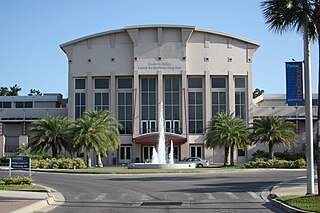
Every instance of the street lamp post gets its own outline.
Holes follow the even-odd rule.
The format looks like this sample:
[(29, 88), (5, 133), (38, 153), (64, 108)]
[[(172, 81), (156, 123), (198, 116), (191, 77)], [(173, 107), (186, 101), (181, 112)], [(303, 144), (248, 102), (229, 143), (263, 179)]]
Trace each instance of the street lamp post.
[[(305, 81), (306, 88), (305, 95), (305, 111), (306, 133), (306, 145), (307, 151), (306, 155), (307, 159), (307, 194), (314, 194), (314, 168), (313, 145), (313, 127), (312, 104), (312, 98), (311, 75), (311, 68), (310, 45), (310, 41), (308, 25), (308, 17), (305, 12), (304, 29), (304, 59)], [(309, 0), (306, 0), (306, 6), (310, 5), (309, 4)]]

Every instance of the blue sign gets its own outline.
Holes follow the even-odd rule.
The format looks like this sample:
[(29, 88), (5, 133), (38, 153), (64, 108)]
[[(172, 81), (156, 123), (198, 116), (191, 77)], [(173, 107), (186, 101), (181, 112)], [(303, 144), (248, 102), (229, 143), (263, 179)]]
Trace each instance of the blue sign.
[(29, 168), (30, 164), (29, 166), (30, 160), (29, 162), (29, 157), (25, 156), (15, 156), (11, 157), (11, 168), (21, 169), (25, 168)]
[(303, 94), (303, 79), (302, 66), (302, 62), (287, 62), (285, 63), (286, 69), (286, 100), (289, 105), (298, 104), (302, 104), (304, 103)]

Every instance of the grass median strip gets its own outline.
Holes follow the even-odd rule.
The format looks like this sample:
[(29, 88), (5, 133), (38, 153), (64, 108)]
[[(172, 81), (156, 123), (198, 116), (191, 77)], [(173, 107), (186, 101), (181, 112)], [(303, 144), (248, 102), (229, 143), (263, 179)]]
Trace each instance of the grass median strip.
[(185, 169), (137, 169), (117, 168), (112, 168), (108, 167), (96, 168), (76, 169), (66, 169), (60, 170), (62, 169), (54, 169), (49, 171), (67, 173), (96, 173), (117, 174), (126, 174), (135, 173), (133, 174), (140, 173), (204, 173), (210, 171), (219, 170), (238, 169), (242, 169), (245, 167), (238, 166), (234, 166), (232, 167), (225, 167), (205, 168)]
[(304, 196), (284, 196), (277, 198), (279, 200), (289, 205), (302, 210), (316, 212), (320, 212), (320, 196), (318, 195), (308, 195)]
[(0, 180), (0, 190), (12, 190), (23, 191), (25, 190), (30, 191), (34, 191), (45, 190), (45, 188), (41, 186), (32, 184), (28, 185), (30, 184), (18, 184), (20, 185), (12, 184), (4, 184), (6, 183), (2, 180)]

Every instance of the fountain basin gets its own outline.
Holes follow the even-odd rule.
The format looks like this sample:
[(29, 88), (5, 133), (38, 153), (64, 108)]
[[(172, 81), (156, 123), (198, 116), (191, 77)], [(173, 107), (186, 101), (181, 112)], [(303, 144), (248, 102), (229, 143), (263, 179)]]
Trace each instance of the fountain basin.
[(144, 163), (130, 163), (132, 164), (128, 164), (128, 169), (192, 169), (196, 168), (196, 164), (194, 163), (190, 163), (172, 164), (162, 164)]

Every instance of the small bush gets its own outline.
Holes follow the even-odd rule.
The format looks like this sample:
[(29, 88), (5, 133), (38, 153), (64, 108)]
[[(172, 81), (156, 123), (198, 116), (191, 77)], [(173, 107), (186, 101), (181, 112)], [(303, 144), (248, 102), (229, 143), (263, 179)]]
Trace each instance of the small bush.
[(244, 164), (246, 168), (305, 168), (306, 166), (306, 162), (304, 159), (300, 159), (295, 161), (279, 160), (265, 160), (262, 158), (257, 158), (256, 161), (250, 161)]
[(28, 177), (20, 176), (10, 176), (6, 177), (3, 177), (2, 180), (3, 181), (5, 185), (31, 185), (32, 181), (32, 179)]
[(35, 169), (35, 168), (46, 169), (54, 168), (59, 169), (72, 169), (76, 168), (77, 169), (81, 169), (85, 168), (85, 164), (83, 160), (81, 159), (76, 158), (74, 159), (66, 158), (62, 158), (58, 159), (52, 158), (53, 159), (37, 160), (32, 160), (32, 168)]
[(8, 165), (9, 163), (10, 156), (3, 156), (5, 157), (1, 157), (0, 160), (0, 164), (3, 165)]

